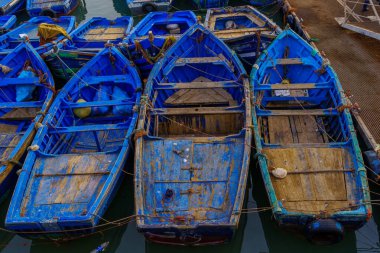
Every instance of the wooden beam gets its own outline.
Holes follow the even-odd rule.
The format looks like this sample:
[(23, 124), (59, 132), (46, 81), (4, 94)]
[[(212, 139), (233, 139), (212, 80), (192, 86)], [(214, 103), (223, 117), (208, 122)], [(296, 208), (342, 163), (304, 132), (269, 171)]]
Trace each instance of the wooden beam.
[(276, 64), (279, 65), (292, 65), (303, 64), (302, 58), (279, 58), (277, 59), (276, 60)]
[[(235, 81), (225, 81), (223, 82), (199, 82), (179, 83), (163, 83), (159, 84), (157, 90), (176, 89), (203, 89), (224, 88), (230, 88), (243, 87), (242, 85)], [(231, 84), (231, 83), (235, 83), (236, 84)]]
[(255, 90), (265, 91), (266, 90), (294, 90), (313, 89), (323, 89), (332, 88), (332, 86), (327, 83), (303, 83), (285, 84), (281, 84), (277, 83), (279, 84), (262, 84), (256, 87), (255, 86)]
[(241, 109), (237, 107), (198, 107), (194, 108), (169, 108), (155, 109), (151, 112), (155, 115), (195, 115), (214, 114), (233, 114), (244, 113), (244, 110)]
[(335, 109), (306, 109), (304, 110), (259, 110), (257, 113), (258, 116), (301, 116), (305, 115), (318, 116), (335, 116), (339, 114), (337, 110)]

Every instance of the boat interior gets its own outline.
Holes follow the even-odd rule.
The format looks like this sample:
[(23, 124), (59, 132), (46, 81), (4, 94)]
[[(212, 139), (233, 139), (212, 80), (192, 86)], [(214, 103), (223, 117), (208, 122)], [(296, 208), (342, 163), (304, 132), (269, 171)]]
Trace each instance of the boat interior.
[[(151, 214), (153, 223), (167, 223), (159, 217), (169, 217), (174, 218), (184, 216), (185, 220), (179, 220), (177, 225), (220, 222), (229, 223), (236, 196), (240, 194), (238, 182), (242, 171), (246, 169), (243, 165), (245, 150), (245, 132), (246, 116), (243, 81), (248, 79), (239, 79), (241, 73), (239, 69), (223, 50), (209, 42), (211, 36), (204, 36), (200, 31), (196, 31), (193, 35), (178, 45), (175, 52), (168, 58), (164, 59), (162, 68), (153, 70), (156, 74), (152, 80), (153, 84), (150, 96), (152, 103), (149, 107), (146, 114), (145, 128), (148, 136), (144, 137), (143, 152), (143, 164), (141, 170), (145, 172), (144, 181), (144, 209), (146, 214)], [(199, 43), (195, 42), (198, 37)]]
[(30, 178), (25, 194), (31, 197), (22, 201), (21, 208), (21, 216), (32, 216), (39, 219), (43, 216), (53, 217), (55, 212), (60, 212), (61, 217), (83, 216), (88, 214), (94, 203), (104, 192), (104, 186), (115, 178), (121, 169), (116, 165), (124, 160), (119, 156), (128, 141), (127, 134), (131, 134), (134, 126), (133, 121), (133, 108), (137, 99), (136, 91), (139, 81), (137, 74), (128, 67), (125, 59), (113, 48), (114, 52), (103, 51), (102, 55), (91, 61), (67, 85), (58, 96), (53, 104), (49, 114), (44, 122), (46, 126), (38, 137), (39, 147), (35, 153), (36, 157), (29, 169), (33, 174)]
[(271, 50), (266, 57), (267, 63), (260, 67), (261, 76), (255, 85), (256, 113), (259, 130), (262, 153), (266, 156), (269, 173), (278, 168), (284, 168), (287, 172), (287, 177), (280, 179), (271, 174), (271, 180), (278, 199), (286, 210), (291, 212), (318, 213), (328, 213), (355, 207), (359, 192), (355, 170), (357, 166), (353, 161), (354, 154), (352, 149), (351, 134), (347, 125), (347, 119), (342, 110), (342, 101), (337, 86), (335, 76), (330, 67), (326, 69), (321, 68), (322, 62), (312, 55), (309, 48), (299, 47), (295, 44), (291, 47), (283, 43), (285, 46), (276, 48), (276, 52)]
[[(0, 144), (1, 160), (7, 160), (7, 158), (14, 149), (30, 126), (41, 111), (49, 92), (49, 90), (43, 82), (48, 80), (41, 81), (40, 77), (36, 74), (42, 71), (40, 64), (34, 59), (32, 54), (23, 44), (12, 52), (13, 53), (1, 61), (1, 68), (0, 77), (2, 80), (0, 87)], [(36, 72), (35, 77), (22, 77), (21, 72), (28, 66)], [(31, 94), (20, 99), (19, 93), (24, 93), (28, 92)]]
[[(44, 20), (32, 20), (33, 18), (29, 21), (23, 24), (11, 31), (4, 35), (10, 39), (4, 42), (9, 43), (6, 48), (14, 49), (19, 43), (23, 41), (19, 34), (26, 34), (28, 37), (31, 45), (35, 48), (40, 46), (40, 38), (38, 35), (38, 28), (39, 24), (43, 23), (54, 24), (61, 26), (63, 28), (69, 33), (72, 28), (72, 23), (71, 18), (62, 17), (55, 21), (48, 17), (44, 17), (43, 16)], [(42, 17), (37, 17), (40, 18)]]
[(257, 35), (258, 33), (266, 38), (276, 38), (272, 31), (276, 30), (272, 27), (268, 18), (256, 10), (252, 7), (248, 6), (244, 6), (240, 7), (236, 7), (229, 9), (214, 10), (210, 10), (206, 17), (209, 28), (214, 31), (217, 36), (222, 39), (230, 39), (238, 37), (243, 37), (249, 35)]
[(132, 26), (131, 22), (133, 21), (127, 17), (121, 17), (114, 20), (109, 20), (102, 18), (95, 18), (85, 26), (73, 32), (72, 36), (73, 40), (77, 47), (86, 47), (87, 42), (98, 41), (118, 41), (122, 39), (126, 36)]
[[(125, 67), (118, 64), (109, 64), (110, 59), (109, 55), (104, 55), (104, 59), (94, 63), (85, 75), (73, 81), (77, 81), (67, 95), (62, 98), (58, 107), (57, 105), (56, 112), (49, 123), (49, 129), (48, 134), (44, 137), (40, 151), (49, 154), (67, 154), (99, 152), (108, 152), (118, 150), (122, 145), (132, 119), (133, 111), (133, 107), (136, 101), (136, 97), (134, 79), (129, 75), (128, 71)], [(87, 117), (79, 116), (82, 113), (87, 114)], [(108, 59), (108, 63), (104, 62)]]
[(135, 29), (133, 37), (136, 38), (140, 38), (148, 35), (150, 31), (156, 36), (178, 35), (182, 34), (188, 30), (192, 25), (196, 23), (196, 18), (193, 12), (189, 11), (180, 11), (169, 14), (164, 12), (153, 13), (144, 18)]

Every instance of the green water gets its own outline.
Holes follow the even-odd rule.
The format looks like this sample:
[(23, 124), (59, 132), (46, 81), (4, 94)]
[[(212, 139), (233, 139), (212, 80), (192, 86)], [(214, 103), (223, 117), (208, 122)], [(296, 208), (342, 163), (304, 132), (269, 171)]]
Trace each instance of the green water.
[[(143, 236), (136, 231), (134, 222), (83, 238), (63, 243), (59, 243), (47, 241), (32, 241), (4, 232), (0, 232), (0, 251), (6, 253), (41, 252), (45, 253), (76, 252), (90, 252), (104, 242), (110, 242), (105, 252), (142, 253), (191, 253), (215, 252), (220, 253), (278, 253), (282, 252), (301, 253), (317, 252), (332, 253), (342, 252), (346, 253), (361, 252), (380, 252), (378, 224), (380, 224), (380, 211), (378, 206), (373, 206), (374, 217), (363, 228), (356, 232), (348, 232), (342, 242), (333, 246), (316, 246), (310, 244), (301, 236), (278, 229), (272, 219), (270, 211), (258, 213), (243, 214), (239, 229), (233, 241), (228, 244), (210, 247), (188, 248), (157, 245), (145, 242)], [(85, 0), (74, 13), (77, 17), (78, 23), (95, 16), (103, 16), (109, 18), (130, 14), (124, 0)], [(127, 175), (114, 200), (108, 210), (104, 218), (108, 220), (116, 220), (133, 214), (133, 178)], [(261, 178), (258, 169), (252, 161), (250, 186), (247, 190), (248, 199), (247, 208), (258, 207), (265, 207), (269, 205)], [(0, 221), (4, 221), (10, 198), (9, 196), (6, 201), (0, 205)], [(176, 0), (183, 2), (174, 4), (177, 9), (191, 9), (190, 0)], [(275, 7), (266, 10), (268, 15), (280, 21), (281, 17), (277, 15)], [(133, 171), (133, 160), (130, 157), (126, 170)], [(380, 192), (380, 189), (371, 185), (373, 192)], [(24, 13), (19, 18), (26, 20), (28, 16)], [(238, 5), (239, 1), (231, 1), (233, 5)], [(380, 198), (374, 194), (373, 199)]]

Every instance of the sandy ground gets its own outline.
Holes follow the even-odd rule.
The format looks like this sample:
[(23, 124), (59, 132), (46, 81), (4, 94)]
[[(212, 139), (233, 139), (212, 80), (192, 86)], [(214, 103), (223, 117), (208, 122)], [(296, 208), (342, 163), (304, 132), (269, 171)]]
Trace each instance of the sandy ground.
[(320, 51), (324, 51), (331, 62), (339, 77), (345, 91), (349, 91), (353, 96), (352, 98), (353, 102), (358, 102), (362, 110), (360, 114), (363, 119), (378, 143), (380, 143), (380, 41), (366, 37), (351, 31), (341, 28), (337, 23), (334, 18), (344, 16), (343, 9), (337, 1), (333, 0), (325, 0), (321, 1), (309, 0), (288, 0), (296, 10), (297, 15), (304, 20), (303, 24), (312, 37), (319, 40), (316, 44)]

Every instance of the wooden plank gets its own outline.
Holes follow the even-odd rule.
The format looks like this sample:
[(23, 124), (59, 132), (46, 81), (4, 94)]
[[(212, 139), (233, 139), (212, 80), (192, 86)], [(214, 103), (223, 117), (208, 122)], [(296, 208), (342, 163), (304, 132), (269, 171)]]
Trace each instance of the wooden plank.
[(157, 90), (168, 89), (204, 89), (225, 88), (231, 88), (242, 87), (242, 85), (235, 81), (224, 81), (222, 82), (199, 82), (179, 83), (163, 83), (159, 84), (158, 88), (156, 88)]
[(295, 134), (297, 135), (299, 144), (300, 143), (321, 143), (325, 142), (319, 130), (319, 127), (314, 116), (292, 116), (294, 119), (295, 126), (296, 132)]
[(36, 117), (38, 112), (40, 111), (39, 108), (17, 108), (13, 110), (12, 110), (9, 112), (0, 117), (1, 120), (11, 120), (9, 121), (16, 120), (32, 120)]
[(166, 105), (173, 105), (177, 106), (184, 105), (182, 106), (197, 105), (213, 105), (217, 104), (222, 105), (222, 104), (227, 105), (235, 105), (236, 103), (229, 92), (221, 88), (217, 88), (215, 89), (182, 89), (178, 91), (168, 98), (165, 102)]
[[(327, 209), (323, 203), (340, 201), (344, 202), (345, 207), (348, 207), (348, 202), (353, 200), (355, 188), (353, 186), (354, 182), (348, 184), (345, 175), (353, 169), (350, 154), (342, 148), (308, 148), (301, 147), (297, 148), (287, 148), (265, 149), (262, 151), (267, 157), (269, 165), (269, 170), (280, 167), (285, 169), (290, 173), (285, 179), (279, 179), (272, 176), (272, 182), (278, 199), (283, 201), (285, 208), (293, 209), (301, 209), (305, 212), (325, 211)], [(298, 206), (294, 203), (303, 202)], [(298, 172), (308, 172), (306, 173), (296, 173)], [(342, 162), (346, 160), (351, 162)]]
[(18, 127), (18, 125), (4, 124), (0, 124), (0, 135), (6, 133), (15, 133), (17, 131)]
[(270, 143), (282, 144), (293, 143), (292, 133), (291, 130), (290, 125), (289, 118), (285, 116), (280, 116), (276, 117), (268, 117), (268, 125), (269, 139)]
[[(37, 159), (34, 168), (37, 174), (42, 174), (51, 175), (46, 177), (34, 177), (31, 183), (36, 187), (33, 189), (38, 189), (35, 193), (34, 205), (64, 204), (87, 203), (95, 196), (99, 195), (105, 181), (102, 177), (109, 177), (108, 172), (101, 176), (102, 172), (107, 172), (114, 164), (117, 154), (95, 154), (91, 155), (62, 155), (55, 157), (46, 157)], [(27, 206), (27, 201), (24, 201), (24, 206)], [(86, 174), (88, 175), (76, 176), (80, 174)], [(52, 175), (56, 173), (57, 176)]]
[(338, 111), (335, 109), (330, 109), (332, 110), (326, 109), (305, 109), (303, 110), (259, 110), (257, 113), (258, 116), (334, 116), (338, 115)]
[(105, 30), (104, 26), (103, 28), (95, 28), (89, 29), (87, 33), (85, 34), (90, 35), (97, 35), (102, 34)]
[(279, 58), (277, 59), (276, 60), (276, 64), (279, 65), (292, 65), (303, 64), (302, 58)]
[(219, 35), (231, 34), (240, 33), (253, 33), (265, 31), (270, 31), (270, 29), (268, 28), (244, 28), (242, 29), (232, 29), (224, 30), (214, 31), (215, 35), (217, 35), (219, 38)]
[(296, 90), (315, 89), (321, 89), (332, 88), (332, 86), (327, 84), (328, 83), (320, 83), (322, 84), (316, 83), (296, 83), (292, 84), (262, 84), (255, 88), (257, 90)]
[(241, 109), (236, 107), (235, 108), (231, 107), (199, 107), (195, 108), (170, 108), (154, 109), (151, 114), (158, 115), (192, 115), (211, 114), (231, 114), (244, 113), (244, 110)]
[(225, 62), (229, 64), (229, 62), (221, 57), (194, 57), (190, 58), (178, 58), (176, 61), (176, 65), (194, 64), (201, 63), (210, 63), (219, 64)]
[(323, 201), (319, 201), (313, 200), (315, 201), (283, 201), (283, 204), (285, 208), (289, 211), (296, 212), (304, 212), (314, 214), (319, 214), (323, 212), (327, 214), (332, 213), (334, 213), (340, 210), (351, 210), (350, 206), (354, 206), (358, 204), (353, 200), (335, 200), (331, 201), (327, 200)]

